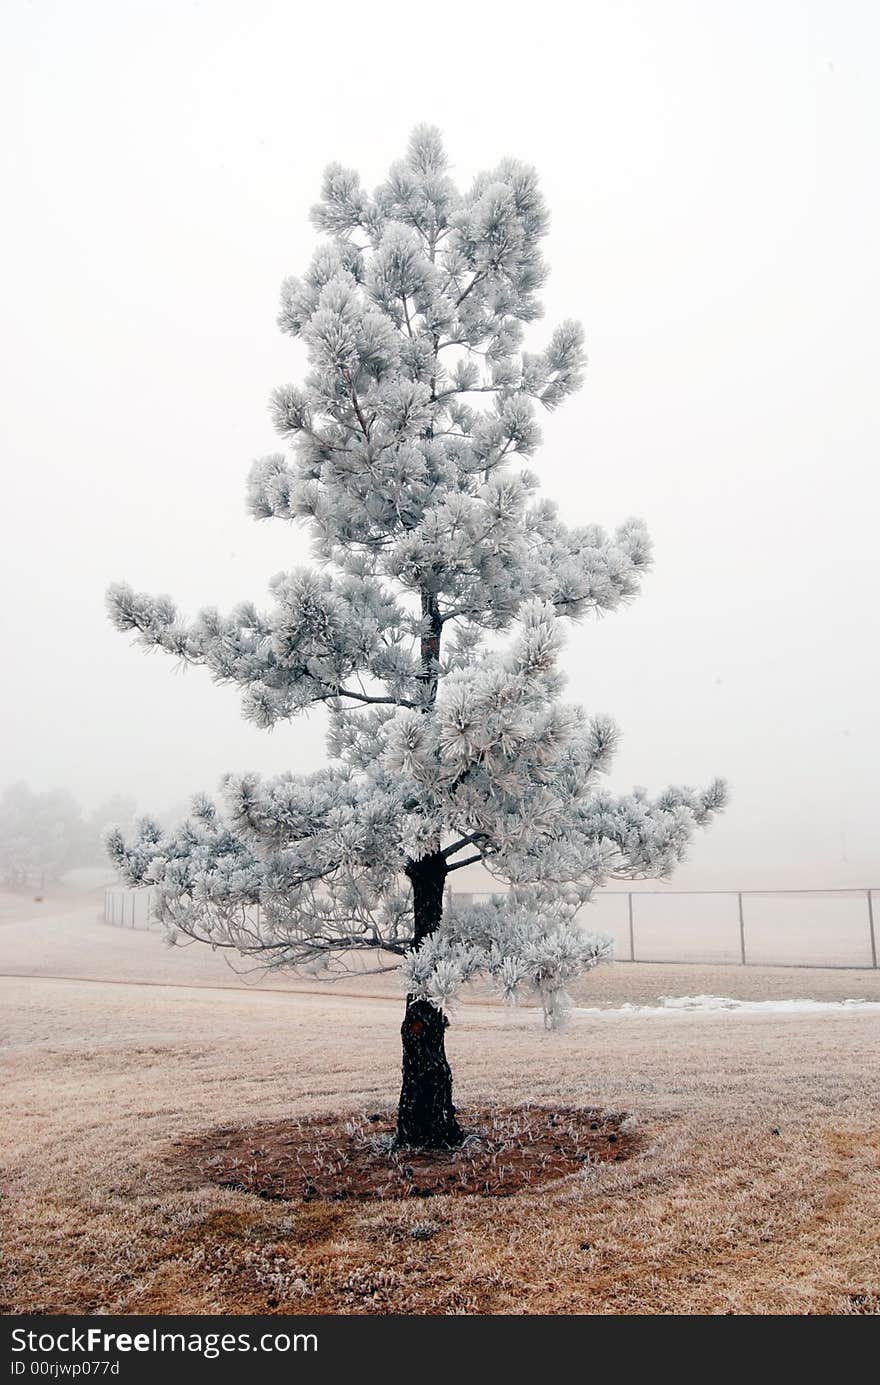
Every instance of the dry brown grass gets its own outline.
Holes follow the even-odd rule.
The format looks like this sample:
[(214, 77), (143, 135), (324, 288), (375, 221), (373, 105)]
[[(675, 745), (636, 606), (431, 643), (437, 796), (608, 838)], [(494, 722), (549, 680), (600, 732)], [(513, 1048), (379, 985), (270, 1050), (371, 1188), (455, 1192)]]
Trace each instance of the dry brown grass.
[(397, 1006), (378, 1001), (19, 980), (2, 984), (15, 1040), (4, 1061), (6, 1310), (78, 1311), (535, 1312), (839, 1312), (875, 1303), (880, 1292), (875, 1233), (880, 1179), (880, 1122), (874, 1100), (878, 1023), (872, 1015), (772, 1018), (722, 1016), (681, 1020), (578, 1020), (563, 1037), (545, 1036), (534, 1015), (467, 1009), (450, 1032), (461, 1099), (522, 1099), (631, 1110), (648, 1143), (644, 1153), (502, 1201), (438, 1196), (429, 1203), (273, 1205), (249, 1194), (204, 1187), (177, 1192), (164, 1187), (161, 1157), (172, 1138), (223, 1123), (314, 1111), (371, 1109), (394, 1098)]
[[(4, 1310), (10, 1312), (598, 1313), (877, 1313), (880, 1297), (876, 1228), (880, 1206), (880, 1113), (877, 1100), (879, 1018), (872, 1014), (577, 1019), (562, 1036), (546, 1035), (535, 1012), (463, 1006), (448, 1034), (461, 1101), (593, 1105), (625, 1113), (643, 1141), (641, 1152), (505, 1199), (447, 1196), (391, 1202), (277, 1203), (208, 1184), (180, 1190), (170, 1186), (162, 1161), (171, 1141), (222, 1125), (338, 1111), (375, 1111), (393, 1104), (398, 1068), (399, 1001), (355, 996), (155, 984), (147, 986), (20, 977), (0, 980), (0, 1000), (9, 1031), (3, 1064), (2, 1121)], [(696, 989), (734, 993), (719, 968), (703, 981), (682, 987), (670, 973), (643, 991), (646, 968), (614, 967), (601, 974), (604, 1004)], [(128, 963), (161, 954), (150, 935), (125, 934)], [(78, 938), (85, 972), (106, 965), (106, 953), (89, 955)], [(803, 972), (787, 995), (818, 993)], [(842, 994), (875, 995), (866, 985), (848, 985)]]

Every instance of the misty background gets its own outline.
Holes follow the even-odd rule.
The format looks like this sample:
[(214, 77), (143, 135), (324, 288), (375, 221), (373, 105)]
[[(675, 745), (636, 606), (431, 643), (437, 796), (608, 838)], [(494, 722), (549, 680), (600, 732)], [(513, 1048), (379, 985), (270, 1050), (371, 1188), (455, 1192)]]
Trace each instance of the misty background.
[(655, 543), (655, 567), (631, 608), (568, 628), (569, 697), (615, 718), (625, 734), (610, 782), (619, 789), (729, 777), (733, 803), (674, 878), (677, 887), (880, 885), (878, 674), (876, 323), (880, 314), (877, 58), (880, 10), (861, 3), (593, 3), (542, 7), (516, 21), (507, 6), (427, 13), (396, 2), (378, 7), (82, 0), (76, 6), (9, 0), (0, 66), (4, 191), (3, 432), (0, 787), (24, 778), (35, 792), (67, 788), (91, 811), (116, 794), (135, 798), (141, 810), (167, 811), (230, 771), (314, 770), (324, 761), (321, 712), (265, 733), (241, 720), (236, 690), (134, 648), (105, 619), (103, 593), (113, 579), (173, 596), (184, 612), (251, 599), (262, 606), (273, 573), (310, 560), (305, 532), (245, 514), (244, 481), (252, 458), (279, 449), (265, 406), (272, 387), (303, 375), (303, 352), (274, 326), (281, 279), (304, 270), (317, 238), (307, 218), (329, 160), (352, 166), (374, 187), (420, 120), (441, 126), (458, 185), (507, 154), (536, 165), (551, 210), (545, 312), (526, 344), (536, 350), (563, 316), (584, 321), (591, 360), (584, 389), (543, 424), (544, 443), (533, 464), (568, 522), (615, 525), (632, 513), (644, 517)]

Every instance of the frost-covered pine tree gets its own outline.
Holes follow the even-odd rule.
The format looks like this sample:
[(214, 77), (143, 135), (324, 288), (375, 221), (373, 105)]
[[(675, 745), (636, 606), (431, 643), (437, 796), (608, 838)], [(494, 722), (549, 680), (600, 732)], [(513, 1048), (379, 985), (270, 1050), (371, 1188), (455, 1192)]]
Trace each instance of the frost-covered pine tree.
[[(329, 713), (329, 767), (316, 773), (226, 777), (220, 806), (199, 797), (189, 818), (170, 834), (144, 819), (133, 841), (111, 833), (110, 854), (130, 884), (152, 884), (168, 929), (273, 966), (336, 970), (360, 951), (402, 966), (407, 988), (397, 1140), (401, 1145), (450, 1146), (461, 1140), (444, 1046), (447, 1009), (462, 983), (482, 973), (507, 997), (532, 986), (555, 1023), (569, 979), (609, 954), (609, 940), (584, 930), (579, 910), (603, 880), (667, 875), (695, 832), (724, 804), (724, 785), (615, 797), (599, 785), (618, 738), (613, 722), (561, 701), (560, 649), (565, 623), (615, 608), (635, 595), (651, 554), (643, 523), (630, 518), (614, 532), (565, 525), (527, 464), (540, 443), (536, 414), (560, 406), (580, 385), (585, 362), (581, 326), (564, 321), (535, 352), (523, 350), (524, 329), (542, 314), (537, 294), (547, 275), (540, 248), (549, 217), (533, 169), (507, 158), (462, 193), (451, 182), (439, 133), (425, 126), (415, 129), (406, 154), (372, 195), (346, 167), (330, 165), (311, 219), (324, 238), (304, 276), (283, 284), (279, 326), (305, 345), (310, 368), (302, 386), (284, 385), (271, 396), (271, 417), (292, 453), (268, 455), (252, 467), (247, 494), (253, 516), (308, 524), (317, 566), (277, 574), (267, 610), (245, 603), (224, 616), (212, 607), (184, 622), (170, 600), (113, 586), (108, 603), (117, 628), (242, 688), (244, 715), (263, 728), (323, 705)], [(449, 875), (480, 861), (506, 889), (490, 905), (443, 910)]]

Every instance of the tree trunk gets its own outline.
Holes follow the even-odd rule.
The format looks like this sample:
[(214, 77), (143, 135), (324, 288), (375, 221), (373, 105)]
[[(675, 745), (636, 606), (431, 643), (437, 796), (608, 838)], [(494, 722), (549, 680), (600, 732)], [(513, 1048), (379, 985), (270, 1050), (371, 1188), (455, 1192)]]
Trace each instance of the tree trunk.
[[(462, 1142), (463, 1133), (456, 1119), (452, 1095), (452, 1075), (445, 1053), (444, 1034), (448, 1022), (443, 1014), (428, 1001), (409, 995), (401, 1031), (403, 1048), (402, 1083), (398, 1111), (396, 1142), (398, 1146), (437, 1148), (457, 1146)], [(406, 870), (413, 889), (415, 925), (414, 943), (417, 948), (439, 925), (443, 909), (443, 892), (447, 871), (445, 860), (439, 852), (411, 864)]]

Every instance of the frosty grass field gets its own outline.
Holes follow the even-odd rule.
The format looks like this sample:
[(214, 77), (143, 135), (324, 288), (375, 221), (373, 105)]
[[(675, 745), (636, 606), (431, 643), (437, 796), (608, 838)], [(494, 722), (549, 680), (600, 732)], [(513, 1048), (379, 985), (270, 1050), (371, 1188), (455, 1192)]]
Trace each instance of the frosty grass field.
[(459, 1104), (528, 1101), (626, 1112), (641, 1151), (625, 1163), (606, 1163), (512, 1197), (446, 1196), (381, 1202), (274, 1202), (207, 1183), (182, 1191), (169, 1185), (161, 1160), (174, 1141), (219, 1126), (314, 1113), (388, 1111), (398, 1094), (400, 997), (393, 977), (358, 977), (327, 987), (290, 977), (240, 978), (206, 948), (167, 950), (156, 933), (112, 928), (101, 920), (101, 893), (57, 889), (40, 903), (18, 895), (0, 895), (0, 986), (3, 1003), (3, 1312), (589, 1313), (876, 1313), (880, 1307), (876, 1230), (880, 1182), (880, 1122), (877, 1104), (880, 974), (863, 971), (612, 964), (577, 984), (572, 1022), (562, 1034), (546, 1034), (538, 1010), (502, 1008), (487, 992), (471, 994), (455, 1013), (448, 1037)]

